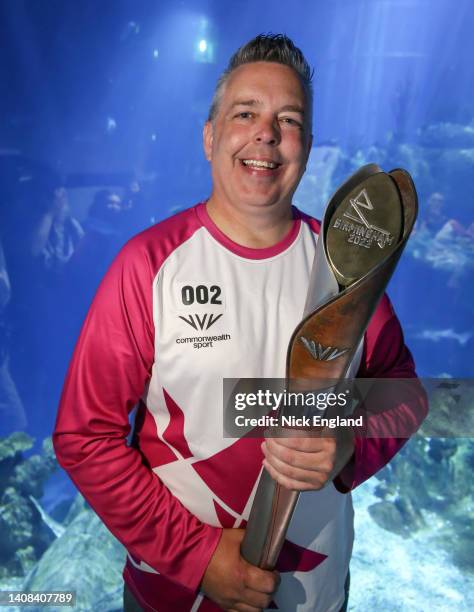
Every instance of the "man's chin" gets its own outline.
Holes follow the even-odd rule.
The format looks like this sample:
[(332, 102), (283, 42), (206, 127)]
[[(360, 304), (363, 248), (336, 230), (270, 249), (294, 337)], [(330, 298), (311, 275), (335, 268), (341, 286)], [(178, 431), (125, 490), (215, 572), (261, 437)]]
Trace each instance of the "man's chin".
[(241, 203), (246, 206), (250, 208), (256, 208), (272, 210), (280, 210), (292, 207), (291, 206), (291, 200), (287, 198), (283, 198), (263, 196), (260, 194), (250, 194), (246, 197), (241, 199)]

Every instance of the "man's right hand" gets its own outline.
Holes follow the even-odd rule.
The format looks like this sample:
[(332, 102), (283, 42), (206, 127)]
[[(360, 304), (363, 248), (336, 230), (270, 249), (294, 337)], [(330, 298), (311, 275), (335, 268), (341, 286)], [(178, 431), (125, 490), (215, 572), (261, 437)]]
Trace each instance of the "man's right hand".
[(277, 571), (267, 571), (251, 565), (240, 556), (240, 545), (244, 535), (244, 529), (223, 529), (222, 536), (203, 577), (201, 588), (208, 597), (219, 605), (223, 610), (241, 612), (257, 612), (269, 606), (273, 594), (279, 585), (280, 579)]

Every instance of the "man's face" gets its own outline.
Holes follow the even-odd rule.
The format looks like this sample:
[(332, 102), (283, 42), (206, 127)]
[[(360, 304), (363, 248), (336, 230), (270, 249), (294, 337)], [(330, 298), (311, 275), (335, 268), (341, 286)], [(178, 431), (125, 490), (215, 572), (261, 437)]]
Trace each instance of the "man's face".
[(219, 204), (244, 209), (249, 206), (262, 207), (289, 207), (294, 193), (304, 171), (311, 146), (310, 113), (304, 91), (298, 76), (290, 67), (276, 63), (256, 62), (240, 66), (232, 73), (224, 88), (216, 118), (213, 123), (207, 122), (204, 129), (204, 146), (207, 159), (211, 161), (213, 182), (213, 198)]

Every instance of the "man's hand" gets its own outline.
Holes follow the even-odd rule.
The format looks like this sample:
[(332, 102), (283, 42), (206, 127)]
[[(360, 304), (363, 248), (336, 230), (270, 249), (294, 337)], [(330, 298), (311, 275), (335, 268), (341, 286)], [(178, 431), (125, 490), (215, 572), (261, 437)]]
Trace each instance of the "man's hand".
[[(349, 461), (354, 451), (354, 432), (349, 428), (338, 428), (331, 431), (331, 437), (301, 437), (297, 436), (285, 438), (275, 437), (267, 439), (261, 446), (265, 457), (263, 464), (274, 480), (287, 489), (300, 491), (321, 489), (337, 475)], [(325, 435), (323, 430), (321, 436)]]
[(245, 561), (240, 555), (240, 545), (244, 535), (244, 529), (223, 529), (221, 538), (204, 575), (201, 587), (205, 594), (222, 608), (227, 611), (250, 612), (258, 612), (269, 605), (280, 581), (278, 572), (265, 571), (254, 566)]

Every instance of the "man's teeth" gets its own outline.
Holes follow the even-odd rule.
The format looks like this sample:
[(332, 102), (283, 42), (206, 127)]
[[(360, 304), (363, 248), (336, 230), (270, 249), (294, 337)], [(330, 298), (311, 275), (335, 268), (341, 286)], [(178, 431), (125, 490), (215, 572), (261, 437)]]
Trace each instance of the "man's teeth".
[(260, 160), (254, 160), (248, 159), (250, 160), (242, 160), (243, 164), (247, 166), (258, 167), (273, 169), (277, 167), (277, 163)]

